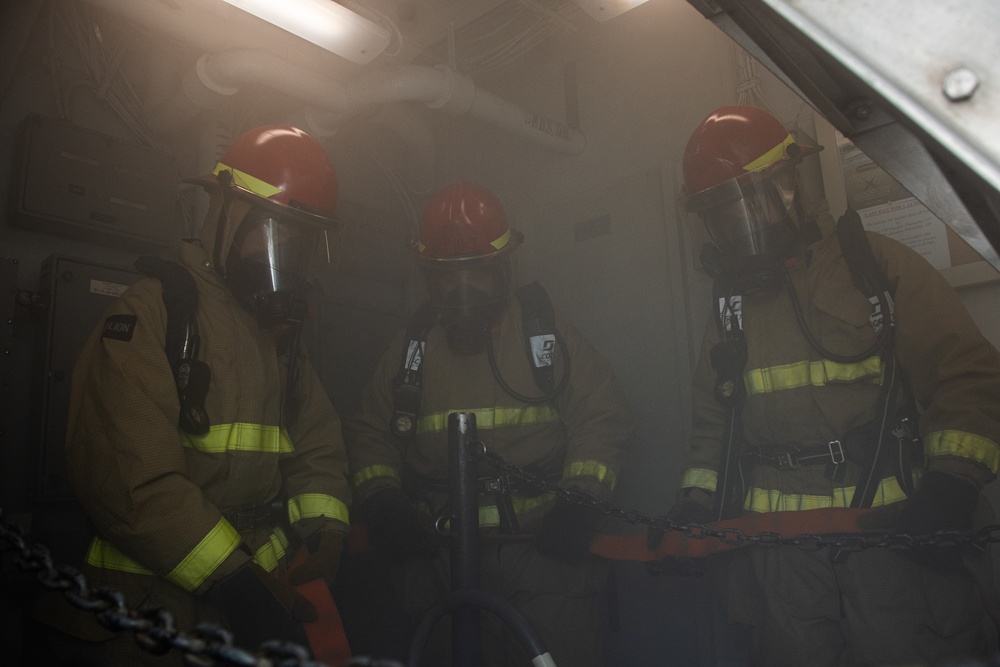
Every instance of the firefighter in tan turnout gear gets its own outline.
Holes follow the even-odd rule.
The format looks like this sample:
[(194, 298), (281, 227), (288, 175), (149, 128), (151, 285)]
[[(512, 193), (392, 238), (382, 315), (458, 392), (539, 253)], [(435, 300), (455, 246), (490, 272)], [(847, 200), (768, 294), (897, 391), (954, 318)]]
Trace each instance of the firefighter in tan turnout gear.
[[(338, 418), (298, 339), (305, 308), (303, 287), (316, 263), (327, 261), (337, 193), (336, 173), (322, 147), (310, 136), (290, 126), (264, 126), (243, 134), (225, 152), (212, 174), (198, 180), (210, 194), (210, 208), (199, 239), (181, 243), (178, 263), (140, 265), (158, 276), (140, 280), (117, 300), (86, 344), (74, 372), (67, 446), (70, 480), (96, 531), (86, 555), (85, 575), (92, 586), (107, 585), (122, 591), (129, 606), (148, 605), (171, 612), (178, 630), (190, 631), (199, 622), (220, 623), (234, 633), (236, 644), (251, 651), (267, 639), (289, 640), (308, 646), (302, 623), (316, 618), (316, 608), (292, 587), (311, 579), (334, 579), (348, 527), (349, 490), (346, 455)], [(139, 650), (129, 631), (108, 641), (106, 649), (121, 664), (180, 664), (178, 652), (160, 658)], [(95, 639), (93, 619), (82, 611), (68, 628), (74, 635)], [(290, 557), (303, 544), (310, 556), (282, 582)], [(179, 317), (178, 301), (194, 307), (189, 316)]]
[[(364, 394), (360, 417), (348, 422), (347, 437), (359, 521), (365, 522), (375, 553), (389, 558), (391, 582), (402, 606), (416, 620), (449, 591), (448, 551), (429, 526), (448, 504), (448, 414), (455, 412), (475, 413), (478, 436), (489, 452), (567, 489), (576, 489), (601, 499), (610, 499), (633, 430), (629, 410), (608, 363), (550, 303), (538, 284), (513, 291), (510, 256), (521, 243), (521, 234), (510, 228), (500, 201), (484, 187), (459, 181), (434, 194), (423, 212), (414, 251), (427, 283), (429, 298), (406, 331), (389, 346)], [(597, 515), (591, 509), (516, 483), (500, 484), (500, 473), (481, 461), (478, 472), (485, 478), (479, 507), (481, 550), (479, 564), (483, 587), (509, 601), (537, 631), (556, 663), (583, 667), (601, 665), (597, 601), (605, 566), (587, 554)], [(492, 614), (483, 614), (483, 665), (526, 664), (531, 660)], [(536, 336), (538, 356), (552, 361), (537, 368), (530, 358), (525, 322), (550, 320)], [(427, 654), (436, 666), (449, 664), (448, 644), (433, 643)]]
[[(918, 254), (892, 239), (862, 230), (860, 218), (851, 211), (822, 239), (804, 213), (797, 186), (797, 162), (820, 147), (797, 143), (773, 115), (753, 107), (721, 107), (708, 116), (690, 137), (683, 160), (689, 209), (699, 213), (712, 240), (703, 259), (715, 279), (712, 316), (707, 327), (693, 389), (694, 423), (691, 451), (671, 518), (682, 523), (708, 521), (752, 512), (812, 511), (821, 528), (824, 508), (875, 508), (862, 526), (914, 535), (972, 528), (986, 505), (980, 491), (996, 476), (1000, 459), (1000, 353), (986, 341), (945, 279)], [(831, 549), (749, 548), (709, 562), (708, 572), (722, 582), (730, 618), (753, 626), (755, 665), (869, 664), (939, 664), (943, 659), (985, 655), (984, 610), (971, 574), (989, 570), (989, 555), (969, 553), (963, 548), (926, 545), (911, 550), (869, 549), (848, 554)]]

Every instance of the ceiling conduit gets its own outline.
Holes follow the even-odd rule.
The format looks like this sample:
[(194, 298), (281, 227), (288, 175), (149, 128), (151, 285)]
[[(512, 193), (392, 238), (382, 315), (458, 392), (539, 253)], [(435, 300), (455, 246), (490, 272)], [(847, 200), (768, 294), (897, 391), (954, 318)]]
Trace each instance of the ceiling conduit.
[[(270, 52), (254, 49), (238, 49), (222, 53), (206, 54), (198, 60), (193, 77), (205, 88), (201, 91), (191, 85), (194, 78), (186, 77), (182, 95), (196, 105), (211, 109), (204, 96), (234, 96), (244, 84), (263, 85), (316, 107), (307, 113), (318, 134), (331, 134), (347, 119), (369, 109), (396, 102), (417, 102), (452, 115), (468, 115), (540, 145), (571, 156), (581, 153), (586, 144), (585, 136), (579, 131), (546, 117), (527, 112), (516, 105), (478, 88), (470, 78), (442, 65), (433, 67), (409, 65), (376, 70), (343, 85), (332, 82), (317, 74), (288, 62)], [(161, 113), (162, 118), (179, 118), (174, 107), (169, 114)]]
[(85, 0), (90, 4), (124, 17), (150, 30), (190, 44), (208, 53), (200, 59), (195, 70), (184, 77), (181, 90), (150, 111), (152, 124), (162, 127), (175, 127), (181, 122), (192, 119), (204, 110), (215, 108), (236, 93), (241, 85), (262, 85), (294, 97), (317, 108), (308, 110), (307, 116), (316, 119), (320, 129), (328, 133), (335, 131), (337, 124), (356, 114), (390, 102), (417, 102), (456, 116), (466, 114), (545, 147), (570, 155), (581, 154), (586, 144), (585, 135), (565, 124), (527, 111), (490, 93), (477, 88), (469, 77), (443, 66), (433, 67), (409, 65), (366, 71), (355, 82), (343, 85), (272, 51), (255, 48), (237, 30), (194, 2), (189, 6), (165, 2), (137, 2), (133, 0)]

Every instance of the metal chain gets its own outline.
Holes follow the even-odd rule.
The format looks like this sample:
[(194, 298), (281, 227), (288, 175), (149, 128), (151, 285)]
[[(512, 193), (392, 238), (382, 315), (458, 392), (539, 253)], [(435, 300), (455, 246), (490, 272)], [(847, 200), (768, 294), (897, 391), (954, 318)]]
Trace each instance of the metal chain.
[[(185, 663), (197, 667), (212, 667), (218, 665), (234, 665), (240, 667), (328, 667), (323, 663), (312, 660), (307, 649), (295, 643), (273, 640), (263, 642), (254, 654), (233, 644), (232, 632), (219, 625), (204, 623), (187, 632), (176, 629), (172, 613), (162, 609), (149, 607), (129, 608), (121, 592), (109, 587), (90, 588), (84, 575), (70, 565), (54, 563), (47, 546), (27, 541), (22, 528), (6, 521), (0, 507), (0, 553), (13, 551), (15, 564), (22, 570), (37, 572), (36, 578), (44, 588), (61, 592), (71, 604), (79, 609), (94, 612), (99, 623), (113, 631), (132, 631), (140, 648), (157, 656), (176, 649), (184, 654)], [(357, 656), (350, 660), (347, 667), (404, 667), (401, 663), (386, 659)]]
[(496, 453), (488, 451), (480, 442), (477, 455), (494, 467), (540, 491), (547, 492), (573, 504), (587, 507), (599, 513), (617, 518), (631, 525), (642, 524), (664, 532), (677, 531), (692, 539), (713, 538), (732, 546), (752, 545), (766, 548), (792, 546), (815, 552), (831, 546), (848, 553), (874, 548), (905, 549), (927, 546), (954, 547), (967, 545), (983, 551), (989, 543), (1000, 541), (1000, 525), (991, 525), (974, 532), (944, 530), (925, 535), (910, 535), (903, 533), (866, 533), (830, 536), (803, 534), (787, 537), (768, 531), (750, 535), (737, 528), (715, 529), (700, 523), (680, 524), (664, 516), (652, 517), (633, 509), (622, 509), (582, 491), (562, 488), (557, 485), (506, 461)]

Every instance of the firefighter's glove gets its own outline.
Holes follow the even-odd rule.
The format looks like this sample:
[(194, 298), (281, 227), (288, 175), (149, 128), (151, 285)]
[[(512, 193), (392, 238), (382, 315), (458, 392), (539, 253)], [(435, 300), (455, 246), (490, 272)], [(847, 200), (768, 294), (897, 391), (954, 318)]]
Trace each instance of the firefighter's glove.
[(267, 572), (254, 562), (250, 562), (212, 586), (205, 596), (222, 610), (226, 617), (226, 627), (233, 633), (236, 644), (248, 648), (256, 647), (266, 640), (275, 639), (292, 642), (308, 648), (308, 640), (302, 623), (318, 619), (317, 610), (308, 600)]
[(589, 548), (596, 525), (597, 515), (594, 510), (586, 506), (572, 503), (560, 498), (542, 519), (534, 538), (534, 547), (540, 553), (550, 558), (569, 563), (580, 563), (584, 561), (589, 552)]
[(310, 553), (304, 562), (289, 572), (288, 581), (290, 585), (297, 586), (313, 580), (322, 578), (328, 585), (333, 583), (340, 564), (344, 543), (343, 537), (337, 532), (326, 530), (317, 533), (305, 541)]
[[(937, 531), (970, 531), (973, 525), (973, 515), (977, 506), (980, 493), (978, 487), (971, 481), (959, 476), (931, 469), (923, 475), (916, 491), (900, 511), (896, 526), (897, 532), (912, 536), (933, 534)], [(972, 552), (968, 546), (951, 546), (925, 545), (901, 552), (913, 557), (922, 563), (938, 571), (948, 571), (961, 567), (961, 559)]]
[[(712, 493), (696, 488), (686, 488), (679, 492), (673, 506), (663, 518), (679, 526), (694, 524), (704, 525), (712, 520)], [(699, 576), (704, 573), (705, 559), (667, 556), (659, 560), (646, 562), (646, 571), (653, 576)], [(647, 547), (651, 550), (657, 549), (662, 542), (665, 532), (663, 528), (650, 524), (647, 528)]]
[(392, 487), (377, 492), (362, 504), (358, 511), (360, 519), (367, 525), (369, 541), (374, 548), (393, 560), (407, 560), (417, 558), (432, 558), (438, 554), (441, 540), (435, 531), (429, 517), (417, 510), (400, 488)]

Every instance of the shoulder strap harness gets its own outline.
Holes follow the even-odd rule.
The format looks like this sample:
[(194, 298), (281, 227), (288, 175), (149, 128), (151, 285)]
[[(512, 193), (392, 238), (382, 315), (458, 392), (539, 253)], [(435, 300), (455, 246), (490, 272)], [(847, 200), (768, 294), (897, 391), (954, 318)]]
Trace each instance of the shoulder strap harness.
[[(884, 471), (894, 453), (889, 436), (894, 436), (900, 447), (895, 476), (907, 494), (912, 492), (911, 452), (919, 450), (915, 403), (895, 358), (894, 343), (895, 321), (891, 285), (873, 252), (858, 214), (849, 209), (838, 221), (837, 232), (839, 241), (854, 284), (872, 305), (869, 321), (877, 337), (875, 343), (862, 353), (845, 357), (822, 348), (806, 327), (790, 282), (789, 288), (800, 324), (811, 345), (827, 358), (851, 364), (878, 352), (881, 356), (885, 370), (874, 420), (844, 436), (845, 442), (865, 440), (856, 447), (845, 447), (864, 471), (851, 501), (851, 507), (870, 507), (878, 488)], [(717, 374), (716, 397), (727, 408), (724, 441), (715, 501), (716, 518), (724, 518), (726, 505), (741, 502), (745, 493), (739, 468), (744, 457), (740, 422), (745, 395), (742, 378), (747, 358), (745, 342), (742, 331), (742, 298), (722, 276), (716, 278), (714, 293), (716, 319), (721, 341), (711, 352), (712, 365)], [(909, 397), (900, 415), (893, 413), (893, 396), (902, 387)], [(842, 475), (843, 454), (832, 456), (831, 475)]]
[(153, 256), (143, 256), (134, 262), (135, 268), (157, 278), (161, 284), (162, 296), (167, 315), (165, 352), (174, 375), (180, 406), (179, 427), (191, 435), (203, 435), (208, 432), (210, 424), (204, 405), (210, 381), (210, 368), (197, 358), (200, 341), (195, 316), (198, 300), (196, 285), (189, 271), (177, 263)]
[[(564, 387), (569, 376), (568, 359), (566, 371), (557, 386), (555, 381), (553, 367), (553, 356), (559, 336), (556, 329), (554, 312), (550, 299), (544, 289), (537, 281), (514, 290), (522, 308), (523, 329), (526, 348), (536, 383), (543, 393), (541, 397), (525, 397), (515, 393), (503, 382), (493, 363), (492, 346), (489, 347), (490, 358), (498, 381), (505, 390), (524, 402), (537, 403), (548, 401)], [(408, 324), (400, 369), (393, 382), (394, 411), (390, 424), (390, 430), (396, 437), (409, 438), (415, 434), (417, 416), (420, 411), (422, 383), (422, 365), (424, 360), (426, 336), (437, 320), (437, 312), (428, 304), (424, 304), (416, 312)]]

